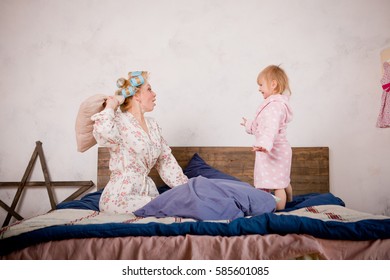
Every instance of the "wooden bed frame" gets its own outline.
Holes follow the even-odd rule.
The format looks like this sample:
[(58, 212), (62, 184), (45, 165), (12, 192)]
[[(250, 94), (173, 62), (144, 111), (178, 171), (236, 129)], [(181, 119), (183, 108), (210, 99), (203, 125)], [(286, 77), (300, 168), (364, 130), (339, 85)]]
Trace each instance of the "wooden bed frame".
[[(171, 147), (173, 154), (182, 168), (185, 168), (194, 153), (198, 153), (205, 161), (209, 165), (221, 171), (237, 178), (252, 185), (253, 185), (254, 154), (249, 147)], [(294, 195), (310, 193), (314, 192), (321, 193), (325, 193), (329, 192), (329, 147), (293, 147), (291, 179)], [(102, 190), (109, 180), (110, 173), (109, 166), (109, 149), (104, 147), (98, 147), (98, 153), (97, 188)], [(160, 186), (164, 184), (155, 169), (152, 169), (150, 176), (156, 184), (156, 186)]]

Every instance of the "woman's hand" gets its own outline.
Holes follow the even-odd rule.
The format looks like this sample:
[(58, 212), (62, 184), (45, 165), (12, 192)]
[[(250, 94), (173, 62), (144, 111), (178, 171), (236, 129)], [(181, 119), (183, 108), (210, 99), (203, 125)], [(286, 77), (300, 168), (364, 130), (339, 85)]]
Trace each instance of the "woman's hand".
[(120, 104), (120, 103), (116, 97), (114, 96), (108, 96), (107, 100), (106, 101), (106, 108), (110, 108), (114, 110), (115, 111)]

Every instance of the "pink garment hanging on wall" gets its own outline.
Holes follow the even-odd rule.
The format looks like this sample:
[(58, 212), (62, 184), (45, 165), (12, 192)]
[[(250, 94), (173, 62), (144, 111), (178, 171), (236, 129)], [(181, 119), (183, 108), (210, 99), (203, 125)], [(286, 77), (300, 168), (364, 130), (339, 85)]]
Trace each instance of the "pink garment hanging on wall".
[(381, 82), (383, 90), (381, 103), (381, 107), (376, 126), (380, 128), (389, 128), (390, 126), (390, 65), (388, 62), (384, 62), (383, 66), (384, 68), (383, 76), (381, 80)]

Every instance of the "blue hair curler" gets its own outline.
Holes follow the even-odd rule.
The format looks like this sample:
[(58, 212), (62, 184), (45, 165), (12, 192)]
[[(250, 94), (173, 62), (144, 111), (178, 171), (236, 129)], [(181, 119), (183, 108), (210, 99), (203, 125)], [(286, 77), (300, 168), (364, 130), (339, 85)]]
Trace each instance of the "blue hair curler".
[(131, 74), (130, 78), (131, 77), (141, 76), (142, 75), (142, 71), (133, 71), (135, 72), (130, 72)]
[(136, 87), (142, 85), (145, 81), (143, 77), (143, 76), (140, 75), (140, 76), (133, 77), (129, 80), (131, 85), (134, 87)]
[(144, 84), (145, 81), (142, 75), (142, 71), (133, 71), (135, 72), (130, 72), (130, 76), (129, 80), (130, 84), (134, 87), (140, 86), (140, 85)]
[(134, 87), (129, 86), (128, 88), (127, 88), (130, 94), (129, 95), (126, 93), (126, 89), (122, 89), (122, 91), (121, 92), (123, 97), (126, 98), (133, 96), (135, 94), (135, 90)]

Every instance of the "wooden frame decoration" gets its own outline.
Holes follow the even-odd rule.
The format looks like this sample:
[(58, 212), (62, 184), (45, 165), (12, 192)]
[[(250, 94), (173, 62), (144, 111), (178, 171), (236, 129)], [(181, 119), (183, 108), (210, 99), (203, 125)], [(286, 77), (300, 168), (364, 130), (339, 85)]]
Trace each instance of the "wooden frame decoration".
[[(20, 182), (0, 182), (0, 187), (17, 187), (17, 191), (12, 202), (11, 206), (9, 206), (0, 199), (0, 206), (8, 212), (3, 224), (3, 227), (8, 225), (10, 221), (12, 216), (21, 221), (23, 217), (15, 211), (17, 205), (21, 197), (23, 190), (27, 187), (46, 187), (48, 194), (52, 210), (56, 209), (57, 204), (54, 197), (53, 191), (53, 187), (67, 187), (74, 186), (79, 187), (78, 189), (63, 201), (70, 201), (75, 199), (95, 185), (92, 181), (51, 181), (50, 178), (42, 147), (42, 143), (37, 140), (36, 145), (28, 165), (22, 178)], [(36, 161), (38, 157), (39, 157), (44, 177), (44, 182), (28, 182)]]

